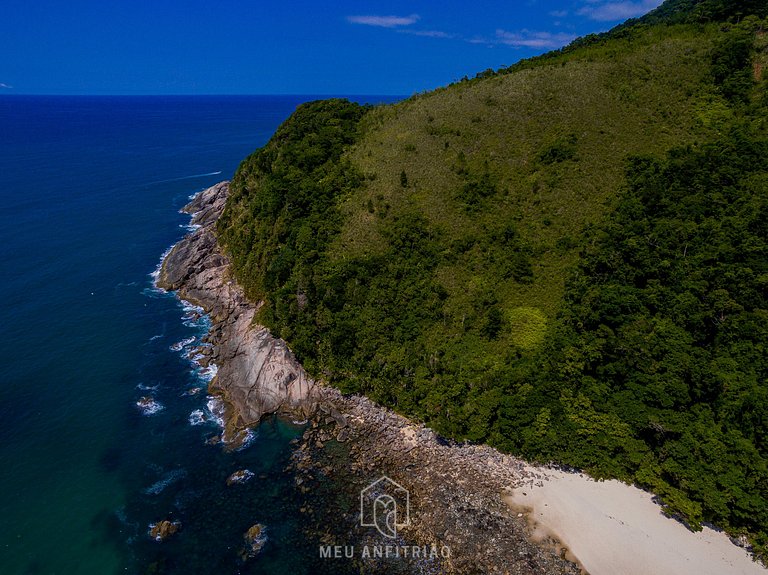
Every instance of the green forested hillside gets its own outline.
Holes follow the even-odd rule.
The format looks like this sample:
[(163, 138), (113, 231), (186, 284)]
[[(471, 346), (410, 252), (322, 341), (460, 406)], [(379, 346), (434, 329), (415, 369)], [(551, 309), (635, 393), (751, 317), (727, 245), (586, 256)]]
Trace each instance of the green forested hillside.
[(693, 526), (707, 520), (750, 537), (762, 553), (768, 543), (768, 139), (768, 90), (762, 69), (767, 64), (766, 1), (676, 0), (639, 20), (553, 53), (385, 107), (365, 108), (340, 99), (303, 104), (266, 145), (244, 161), (237, 173), (218, 233), (249, 296), (266, 301), (258, 319), (287, 341), (311, 372), (346, 391), (364, 393), (459, 440), (483, 441), (532, 459), (562, 462), (650, 487)]

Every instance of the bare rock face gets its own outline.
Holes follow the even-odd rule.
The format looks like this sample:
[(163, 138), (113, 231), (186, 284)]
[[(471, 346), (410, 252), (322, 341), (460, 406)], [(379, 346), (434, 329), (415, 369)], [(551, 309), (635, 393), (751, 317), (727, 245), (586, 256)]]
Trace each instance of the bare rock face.
[[(286, 344), (253, 322), (259, 305), (250, 303), (229, 273), (229, 259), (220, 251), (215, 234), (215, 224), (224, 207), (229, 185), (225, 181), (198, 194), (183, 210), (192, 214), (192, 225), (199, 226), (173, 247), (163, 262), (157, 283), (160, 288), (178, 291), (178, 296), (204, 308), (213, 321), (201, 354), (219, 369), (208, 390), (224, 401), (226, 428), (220, 441), (236, 447), (246, 428), (256, 425), (265, 414), (280, 414), (309, 421), (309, 427), (295, 449), (289, 471), (295, 474), (296, 487), (307, 502), (303, 508), (309, 537), (321, 534), (323, 544), (349, 542), (391, 545), (393, 541), (371, 528), (361, 531), (360, 517), (347, 508), (372, 483), (383, 477), (411, 493), (406, 504), (411, 519), (398, 534), (401, 540), (425, 550), (407, 559), (408, 572), (535, 575), (577, 575), (581, 568), (562, 557), (559, 545), (546, 539), (543, 546), (533, 542), (527, 520), (507, 505), (502, 498), (514, 488), (537, 479), (526, 475), (523, 462), (484, 446), (458, 445), (440, 439), (435, 433), (360, 396), (346, 396), (332, 387), (321, 385), (309, 378)], [(256, 523), (245, 534), (240, 556), (244, 562), (259, 554), (267, 540), (264, 526)], [(167, 521), (151, 525), (150, 536), (160, 540), (173, 534), (181, 526)], [(227, 485), (247, 482), (253, 473), (241, 469), (228, 477)], [(388, 566), (375, 563), (360, 564), (361, 573), (387, 572)], [(428, 549), (440, 550), (438, 557), (424, 555)], [(333, 489), (328, 490), (328, 478), (333, 478)]]
[(229, 272), (229, 259), (221, 252), (215, 236), (215, 223), (224, 208), (229, 188), (228, 182), (222, 182), (198, 194), (182, 211), (192, 214), (192, 225), (198, 227), (175, 245), (163, 261), (157, 283), (158, 287), (178, 292), (179, 297), (202, 307), (211, 317), (213, 326), (206, 339), (212, 346), (210, 361), (218, 367), (217, 375), (210, 385), (209, 391), (220, 396), (226, 405), (224, 442), (236, 444), (246, 428), (256, 425), (264, 415), (276, 413), (306, 419), (315, 409), (315, 382), (308, 376), (284, 342), (273, 337), (266, 328), (254, 324), (253, 319), (259, 306), (249, 302)]

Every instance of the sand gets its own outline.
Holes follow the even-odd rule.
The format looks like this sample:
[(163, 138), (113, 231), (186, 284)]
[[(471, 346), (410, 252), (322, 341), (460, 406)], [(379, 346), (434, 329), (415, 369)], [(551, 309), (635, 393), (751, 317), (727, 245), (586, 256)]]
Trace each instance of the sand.
[(707, 528), (699, 532), (691, 532), (684, 525), (664, 515), (660, 506), (653, 502), (650, 494), (617, 481), (594, 481), (586, 475), (539, 468), (530, 468), (526, 472), (538, 478), (514, 490), (506, 502), (517, 510), (526, 513), (540, 535), (550, 535), (562, 542), (569, 552), (569, 557), (576, 559), (590, 575), (768, 575), (768, 570), (756, 563), (745, 550), (733, 544), (726, 534)]

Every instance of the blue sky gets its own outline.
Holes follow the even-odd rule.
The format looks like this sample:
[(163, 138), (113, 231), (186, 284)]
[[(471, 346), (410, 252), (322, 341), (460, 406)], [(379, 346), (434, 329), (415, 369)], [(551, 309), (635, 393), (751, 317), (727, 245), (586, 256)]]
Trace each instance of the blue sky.
[(400, 1), (332, 0), (327, 2), (248, 0), (4, 0), (0, 25), (0, 93), (51, 94), (382, 94), (407, 95), (439, 86), (489, 68), (496, 68), (563, 45), (580, 35), (607, 30), (627, 18), (642, 15), (660, 4), (662, 0), (552, 0)]

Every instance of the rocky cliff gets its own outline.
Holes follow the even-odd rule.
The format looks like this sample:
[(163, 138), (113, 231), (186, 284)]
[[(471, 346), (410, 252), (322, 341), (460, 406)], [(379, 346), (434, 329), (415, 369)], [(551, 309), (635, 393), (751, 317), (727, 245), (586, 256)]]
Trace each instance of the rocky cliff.
[[(434, 432), (360, 396), (344, 396), (337, 390), (311, 380), (286, 345), (252, 320), (259, 306), (248, 301), (228, 271), (229, 260), (220, 250), (215, 235), (215, 224), (226, 202), (228, 183), (224, 181), (198, 194), (183, 210), (191, 214), (193, 231), (172, 248), (162, 263), (157, 285), (205, 309), (213, 322), (204, 353), (219, 369), (209, 391), (220, 396), (226, 405), (224, 442), (236, 445), (247, 427), (256, 425), (265, 414), (282, 414), (309, 420), (309, 427), (296, 447), (288, 472), (295, 475), (297, 495), (303, 502), (308, 540), (324, 546), (356, 546), (358, 554), (353, 559), (361, 573), (502, 573), (523, 575), (580, 573), (580, 567), (565, 559), (565, 551), (553, 540), (535, 541), (525, 513), (505, 505), (503, 497), (516, 488), (541, 479), (530, 475), (523, 462), (485, 446), (451, 444), (438, 437)], [(384, 538), (375, 528), (360, 525), (360, 492), (385, 475), (410, 493), (410, 519), (393, 540)], [(406, 555), (391, 559), (368, 559), (358, 555), (367, 546), (374, 548), (422, 549), (420, 556)], [(438, 550), (435, 557), (424, 556), (431, 549)]]
[(226, 407), (224, 441), (237, 443), (244, 430), (257, 424), (265, 414), (282, 414), (305, 419), (313, 412), (316, 384), (306, 373), (283, 341), (272, 337), (268, 330), (252, 323), (259, 304), (251, 304), (228, 272), (229, 261), (219, 248), (215, 236), (215, 223), (224, 208), (228, 191), (228, 182), (222, 182), (198, 194), (182, 211), (191, 214), (193, 231), (173, 247), (162, 262), (157, 287), (178, 292), (179, 297), (202, 307), (211, 316), (212, 328), (206, 339), (209, 345), (200, 350), (218, 367), (217, 375), (211, 384), (210, 392), (221, 397)]

